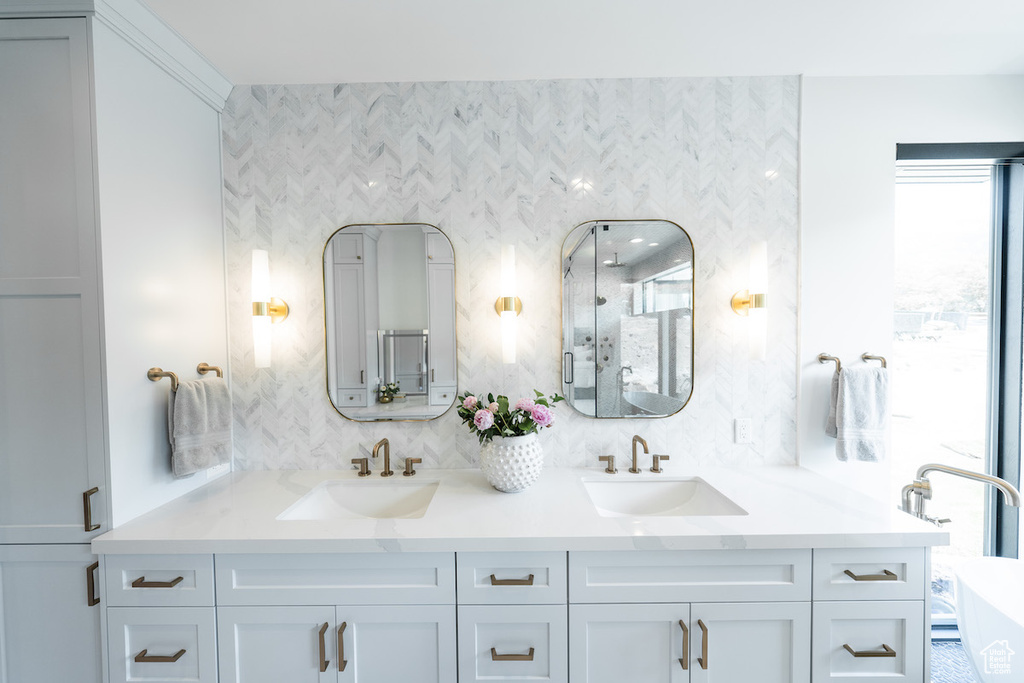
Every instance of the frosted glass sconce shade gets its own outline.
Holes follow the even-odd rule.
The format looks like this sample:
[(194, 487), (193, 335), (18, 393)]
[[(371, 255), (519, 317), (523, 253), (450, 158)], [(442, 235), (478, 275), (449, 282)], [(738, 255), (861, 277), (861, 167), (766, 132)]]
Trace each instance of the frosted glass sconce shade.
[(516, 351), (517, 341), (516, 318), (522, 311), (522, 302), (516, 295), (515, 246), (507, 245), (502, 247), (501, 260), (500, 296), (495, 303), (495, 309), (501, 320), (502, 362), (507, 364), (516, 363)]
[(254, 357), (255, 368), (271, 367), (271, 325), (287, 318), (289, 310), (287, 303), (270, 295), (269, 258), (267, 250), (252, 250), (252, 276), (251, 287)]
[(732, 296), (731, 307), (736, 314), (750, 318), (748, 327), (750, 352), (752, 358), (763, 360), (766, 355), (767, 333), (767, 243), (763, 241), (751, 243), (749, 260), (748, 289), (738, 291)]

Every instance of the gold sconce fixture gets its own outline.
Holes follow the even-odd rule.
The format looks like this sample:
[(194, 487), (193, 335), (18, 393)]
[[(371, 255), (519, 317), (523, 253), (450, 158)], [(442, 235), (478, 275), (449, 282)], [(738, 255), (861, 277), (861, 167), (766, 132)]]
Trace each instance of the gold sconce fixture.
[(507, 364), (516, 363), (516, 317), (522, 313), (522, 302), (516, 294), (515, 250), (513, 245), (504, 245), (501, 251), (501, 268), (500, 295), (495, 303), (495, 309), (501, 320), (502, 362)]
[(289, 312), (288, 304), (279, 298), (270, 296), (269, 256), (267, 250), (252, 250), (252, 300), (254, 364), (257, 368), (270, 367), (271, 355), (271, 334), (270, 325), (285, 320)]
[(751, 243), (749, 259), (749, 267), (748, 288), (736, 292), (731, 299), (731, 308), (737, 314), (749, 318), (749, 345), (752, 358), (763, 360), (766, 356), (767, 334), (767, 243), (763, 241)]

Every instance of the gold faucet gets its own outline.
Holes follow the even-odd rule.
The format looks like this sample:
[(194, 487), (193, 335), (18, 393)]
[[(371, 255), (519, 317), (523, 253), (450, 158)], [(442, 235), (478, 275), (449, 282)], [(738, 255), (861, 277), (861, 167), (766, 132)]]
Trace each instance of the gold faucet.
[(643, 438), (638, 435), (634, 435), (632, 442), (632, 466), (629, 470), (630, 473), (639, 473), (642, 471), (638, 468), (637, 461), (637, 444), (639, 443), (643, 446), (644, 454), (649, 454), (649, 450), (647, 442)]
[(388, 477), (393, 475), (394, 473), (390, 468), (390, 450), (389, 441), (387, 438), (383, 438), (377, 443), (375, 445), (372, 452), (372, 457), (376, 458), (379, 450), (383, 445), (384, 453), (383, 468), (381, 474), (382, 477)]

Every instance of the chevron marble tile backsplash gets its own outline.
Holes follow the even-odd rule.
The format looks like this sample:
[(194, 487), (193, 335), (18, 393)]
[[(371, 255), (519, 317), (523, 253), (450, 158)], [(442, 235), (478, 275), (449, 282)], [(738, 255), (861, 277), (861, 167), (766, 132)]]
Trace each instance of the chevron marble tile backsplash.
[[(420, 455), (424, 468), (473, 466), (479, 446), (452, 410), (430, 423), (352, 423), (336, 413), (326, 395), (321, 255), (325, 240), (340, 226), (352, 223), (424, 222), (436, 225), (452, 239), (456, 253), (459, 388), (531, 396), (533, 387), (548, 393), (560, 388), (560, 247), (572, 227), (591, 219), (665, 218), (686, 228), (695, 246), (695, 389), (689, 405), (677, 416), (652, 420), (591, 420), (559, 404), (555, 426), (540, 435), (550, 466), (596, 464), (599, 453), (627, 454), (632, 434), (641, 433), (655, 452), (671, 454), (673, 463), (736, 466), (796, 463), (797, 181), (799, 81), (796, 77), (410, 83), (235, 87), (223, 116), (225, 191), (236, 466), (242, 469), (346, 468), (385, 435), (398, 459)], [(289, 319), (274, 329), (273, 368), (253, 368), (249, 304), (249, 263), (253, 248), (269, 249), (275, 294), (292, 305)], [(770, 269), (768, 354), (765, 362), (749, 359), (744, 321), (729, 310), (730, 295), (745, 286), (749, 241), (768, 240)], [(517, 365), (503, 366), (494, 303), (502, 242), (517, 246), (520, 297), (523, 301)], [(733, 419), (752, 418), (754, 444), (733, 443)]]

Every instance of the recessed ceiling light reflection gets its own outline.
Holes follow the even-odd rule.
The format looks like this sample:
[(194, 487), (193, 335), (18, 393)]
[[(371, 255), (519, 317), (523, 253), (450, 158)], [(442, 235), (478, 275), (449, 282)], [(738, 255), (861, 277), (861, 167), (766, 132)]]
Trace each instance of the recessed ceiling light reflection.
[(643, 238), (638, 238), (640, 237), (629, 240), (632, 243), (639, 243), (643, 242)]
[(659, 243), (655, 242), (649, 243), (648, 247), (654, 247), (659, 246)]

